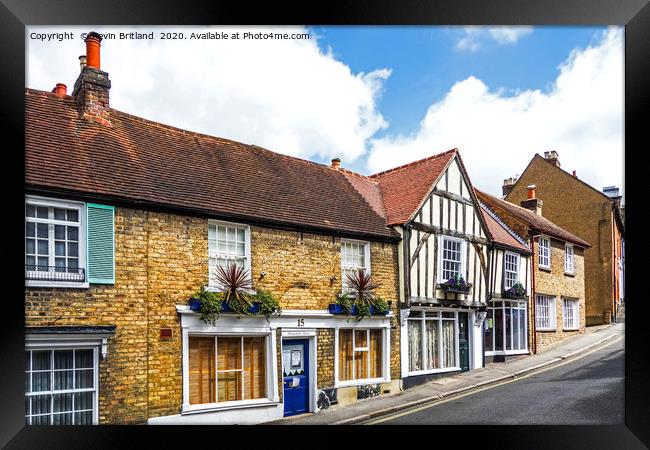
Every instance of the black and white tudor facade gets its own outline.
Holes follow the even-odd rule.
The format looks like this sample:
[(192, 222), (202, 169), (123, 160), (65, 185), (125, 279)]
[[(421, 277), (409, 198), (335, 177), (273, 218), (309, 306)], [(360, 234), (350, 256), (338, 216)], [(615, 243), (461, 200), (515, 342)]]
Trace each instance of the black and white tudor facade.
[[(439, 376), (483, 367), (483, 344), (482, 321), (486, 314), (487, 286), (490, 236), (477, 199), (457, 150), (450, 151), (376, 175), (379, 179), (390, 224), (402, 237), (399, 247), (401, 373), (405, 389)], [(393, 190), (396, 195), (393, 203)]]

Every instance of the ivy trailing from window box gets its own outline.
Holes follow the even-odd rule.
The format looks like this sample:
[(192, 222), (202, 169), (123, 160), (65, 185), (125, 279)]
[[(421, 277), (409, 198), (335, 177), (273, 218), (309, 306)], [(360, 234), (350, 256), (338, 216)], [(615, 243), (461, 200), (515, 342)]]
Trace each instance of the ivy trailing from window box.
[(199, 304), (198, 311), (201, 315), (201, 320), (214, 326), (216, 321), (219, 317), (222, 310), (223, 294), (207, 291), (205, 287), (201, 290), (196, 292), (190, 300), (190, 305), (193, 310), (197, 310), (195, 304), (193, 304), (192, 300), (198, 300)]
[(473, 283), (467, 283), (464, 278), (460, 275), (454, 275), (445, 282), (438, 285), (439, 288), (446, 292), (451, 292), (462, 293), (466, 294), (470, 292)]
[(506, 290), (503, 294), (504, 298), (515, 299), (521, 299), (525, 298), (526, 294), (525, 288), (521, 282), (516, 282), (512, 287)]
[(259, 303), (259, 314), (264, 315), (267, 321), (269, 321), (270, 316), (274, 314), (279, 315), (282, 311), (281, 307), (279, 303), (271, 293), (265, 290), (258, 289), (256, 293), (252, 297), (254, 303)]

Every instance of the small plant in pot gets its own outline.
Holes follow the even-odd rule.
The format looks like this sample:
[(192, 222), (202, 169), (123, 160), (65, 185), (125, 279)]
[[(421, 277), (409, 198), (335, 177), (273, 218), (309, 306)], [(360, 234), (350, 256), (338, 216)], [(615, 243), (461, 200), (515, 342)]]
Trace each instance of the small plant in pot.
[(513, 286), (505, 291), (505, 297), (508, 298), (516, 299), (521, 298), (525, 298), (526, 291), (522, 283), (520, 282), (516, 282)]
[(446, 282), (440, 284), (440, 288), (441, 288), (445, 291), (453, 292), (468, 293), (472, 287), (472, 283), (467, 283), (463, 276), (457, 274), (448, 279)]
[(200, 312), (202, 321), (214, 325), (216, 320), (218, 319), (222, 308), (222, 294), (208, 291), (204, 288), (201, 290), (196, 292), (190, 299), (190, 307), (192, 310)]
[(279, 315), (281, 312), (281, 307), (279, 303), (270, 292), (266, 291), (267, 290), (258, 289), (256, 294), (254, 295), (253, 299), (255, 302), (259, 302), (259, 314), (264, 315), (267, 321), (269, 321), (270, 316), (274, 314)]
[(351, 274), (346, 274), (347, 282), (347, 294), (351, 299), (356, 309), (357, 320), (361, 320), (364, 317), (370, 317), (371, 313), (371, 308), (382, 314), (388, 310), (388, 303), (373, 293), (380, 285), (372, 280), (372, 276), (364, 271), (366, 270), (360, 267), (357, 271)]
[(236, 312), (239, 318), (243, 315), (251, 315), (250, 309), (253, 307), (253, 297), (251, 281), (247, 270), (240, 266), (230, 263), (227, 267), (217, 266), (215, 273), (216, 282), (222, 289), (222, 297), (231, 311)]

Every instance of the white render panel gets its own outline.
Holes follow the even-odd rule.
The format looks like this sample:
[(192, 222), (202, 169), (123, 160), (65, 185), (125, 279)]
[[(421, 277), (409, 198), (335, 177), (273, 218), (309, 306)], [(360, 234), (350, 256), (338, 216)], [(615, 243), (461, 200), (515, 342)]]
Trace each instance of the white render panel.
[(456, 231), (457, 231), (457, 219), (458, 209), (457, 211), (458, 203), (455, 201), (451, 201), (450, 216), (450, 229)]
[[(420, 289), (420, 296), (425, 297), (426, 276), (427, 267), (426, 269), (427, 262), (426, 255), (426, 247), (427, 246), (423, 245), (419, 253), (418, 257), (420, 269), (419, 281)], [(421, 239), (423, 234), (421, 231), (420, 235)]]
[(494, 284), (494, 293), (502, 293), (502, 284), (503, 270), (504, 260), (503, 256), (504, 254), (503, 250), (498, 249), (496, 253), (495, 265), (495, 269), (494, 273), (495, 277)]
[(441, 215), (440, 206), (440, 197), (434, 194), (431, 198), (431, 205), (433, 209), (433, 221), (432, 225), (437, 226), (439, 226), (440, 222), (440, 213)]
[(442, 228), (444, 229), (448, 229), (448, 218), (449, 204), (449, 200), (445, 198), (443, 198), (441, 216), (442, 214)]
[(427, 199), (422, 208), (421, 211), (422, 214), (421, 223), (427, 224), (431, 225), (431, 203), (430, 199)]
[(461, 175), (458, 164), (455, 158), (454, 159), (449, 166), (447, 170), (448, 182), (448, 192), (450, 192), (459, 195), (461, 194), (460, 189)]
[[(418, 281), (417, 266), (417, 262), (411, 266), (410, 271), (410, 290), (411, 296), (417, 295), (417, 291), (418, 287), (417, 283)], [(416, 230), (411, 230), (409, 258), (408, 257), (409, 264), (413, 257), (416, 248), (418, 244), (417, 234), (418, 234)]]
[(429, 249), (428, 256), (428, 265), (429, 269), (427, 281), (427, 287), (428, 297), (435, 298), (435, 287), (433, 283), (436, 268), (434, 256), (434, 248), (437, 237), (435, 234), (429, 235), (428, 242)]
[(475, 212), (474, 207), (471, 205), (465, 205), (466, 210), (465, 211), (466, 216), (465, 223), (466, 221), (465, 228), (465, 233), (469, 235), (472, 235), (472, 221), (474, 220), (474, 216)]

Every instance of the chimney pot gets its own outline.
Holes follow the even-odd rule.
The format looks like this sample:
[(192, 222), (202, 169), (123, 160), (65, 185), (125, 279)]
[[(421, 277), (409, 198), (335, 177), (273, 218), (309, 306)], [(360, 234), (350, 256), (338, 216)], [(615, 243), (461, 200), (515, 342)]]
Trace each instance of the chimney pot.
[(98, 33), (90, 31), (87, 36), (85, 40), (86, 44), (86, 63), (88, 67), (91, 67), (100, 70), (100, 49), (102, 37)]
[(575, 170), (573, 170), (572, 175), (577, 178), (577, 175)]
[(340, 162), (342, 161), (338, 158), (335, 158), (331, 160), (331, 167), (334, 169), (338, 169), (340, 166)]
[(545, 154), (545, 159), (550, 162), (557, 166), (558, 168), (560, 167), (560, 163), (558, 159), (558, 155), (557, 151), (553, 150), (553, 151), (543, 153)]
[(87, 64), (87, 59), (86, 55), (81, 55), (79, 56), (80, 66), (80, 70), (83, 70), (84, 66), (85, 68)]
[(527, 186), (527, 197), (528, 199), (532, 199), (536, 198), (536, 185), (532, 184)]
[(57, 83), (55, 87), (52, 91), (56, 96), (60, 98), (64, 97), (67, 93), (67, 87), (65, 84), (61, 83)]

